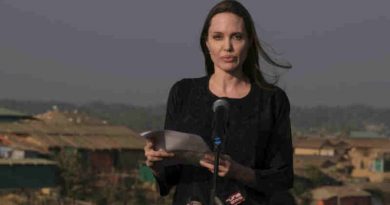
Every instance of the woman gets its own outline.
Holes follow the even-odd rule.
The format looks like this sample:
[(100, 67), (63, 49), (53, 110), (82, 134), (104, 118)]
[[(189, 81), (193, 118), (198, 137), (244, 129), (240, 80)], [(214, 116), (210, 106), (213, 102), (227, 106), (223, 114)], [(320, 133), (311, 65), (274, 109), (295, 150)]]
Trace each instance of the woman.
[[(165, 129), (174, 130), (200, 135), (212, 149), (212, 124), (213, 112), (211, 108), (214, 101), (222, 97), (228, 101), (230, 105), (227, 132), (229, 136), (226, 140), (219, 168), (219, 178), (216, 194), (224, 204), (265, 204), (269, 202), (272, 195), (292, 188), (293, 176), (291, 133), (290, 129), (289, 112), (290, 108), (288, 99), (284, 91), (277, 87), (266, 82), (260, 70), (259, 59), (260, 54), (268, 63), (281, 67), (291, 67), (278, 64), (268, 56), (260, 45), (251, 16), (241, 4), (235, 1), (222, 1), (213, 7), (206, 18), (201, 35), (200, 43), (205, 59), (207, 76), (201, 78), (183, 79), (175, 83), (169, 92), (165, 125)], [(159, 161), (174, 155), (163, 150), (153, 150), (153, 142), (147, 142), (145, 149), (146, 163), (154, 172), (161, 195), (166, 195), (172, 187), (176, 185), (176, 189), (173, 204), (189, 204), (193, 203), (208, 204), (210, 192), (212, 175), (214, 168), (212, 155), (207, 155), (199, 162), (200, 166), (178, 165), (157, 169), (154, 165)]]

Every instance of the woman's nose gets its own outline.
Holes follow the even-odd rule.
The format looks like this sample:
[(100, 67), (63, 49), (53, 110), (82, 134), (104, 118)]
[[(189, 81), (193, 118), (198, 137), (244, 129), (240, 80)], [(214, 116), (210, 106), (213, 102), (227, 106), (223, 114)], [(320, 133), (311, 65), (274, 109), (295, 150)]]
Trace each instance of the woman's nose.
[(233, 50), (232, 42), (231, 39), (227, 39), (224, 41), (223, 48), (225, 51), (229, 51), (229, 52)]

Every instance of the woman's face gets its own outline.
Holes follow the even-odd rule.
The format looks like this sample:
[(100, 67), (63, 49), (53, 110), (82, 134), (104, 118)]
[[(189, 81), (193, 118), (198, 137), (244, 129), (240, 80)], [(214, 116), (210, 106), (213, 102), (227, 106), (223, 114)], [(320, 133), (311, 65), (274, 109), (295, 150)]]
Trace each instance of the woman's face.
[(210, 25), (206, 42), (211, 58), (214, 64), (214, 69), (218, 69), (222, 70), (226, 72), (236, 72), (238, 68), (242, 70), (242, 65), (246, 58), (248, 49), (249, 43), (248, 37), (245, 29), (244, 20), (240, 17), (232, 13), (224, 13), (216, 14), (211, 20)]

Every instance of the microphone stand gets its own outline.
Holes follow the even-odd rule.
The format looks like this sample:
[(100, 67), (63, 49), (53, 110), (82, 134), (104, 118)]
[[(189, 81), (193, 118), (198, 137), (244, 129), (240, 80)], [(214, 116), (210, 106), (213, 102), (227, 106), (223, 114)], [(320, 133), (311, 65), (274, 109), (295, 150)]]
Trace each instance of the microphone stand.
[(221, 148), (221, 139), (219, 136), (215, 136), (214, 141), (214, 153), (215, 157), (214, 164), (214, 171), (212, 181), (212, 186), (211, 190), (210, 197), (209, 205), (214, 205), (214, 201), (217, 204), (221, 203), (219, 199), (215, 196), (216, 194), (216, 188), (218, 175), (219, 167), (219, 163)]

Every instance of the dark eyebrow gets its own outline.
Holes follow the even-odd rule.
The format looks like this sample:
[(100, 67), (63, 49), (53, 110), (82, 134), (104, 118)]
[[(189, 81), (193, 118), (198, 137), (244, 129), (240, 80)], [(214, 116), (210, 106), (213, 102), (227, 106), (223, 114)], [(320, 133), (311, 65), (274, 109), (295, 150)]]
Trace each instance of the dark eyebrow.
[(239, 34), (240, 35), (244, 35), (244, 32), (236, 32), (232, 33), (232, 35), (236, 35)]
[[(240, 35), (244, 35), (244, 32), (235, 32), (230, 35), (235, 35), (239, 34)], [(222, 32), (215, 31), (215, 32), (210, 33), (212, 34), (223, 34), (223, 32)]]

